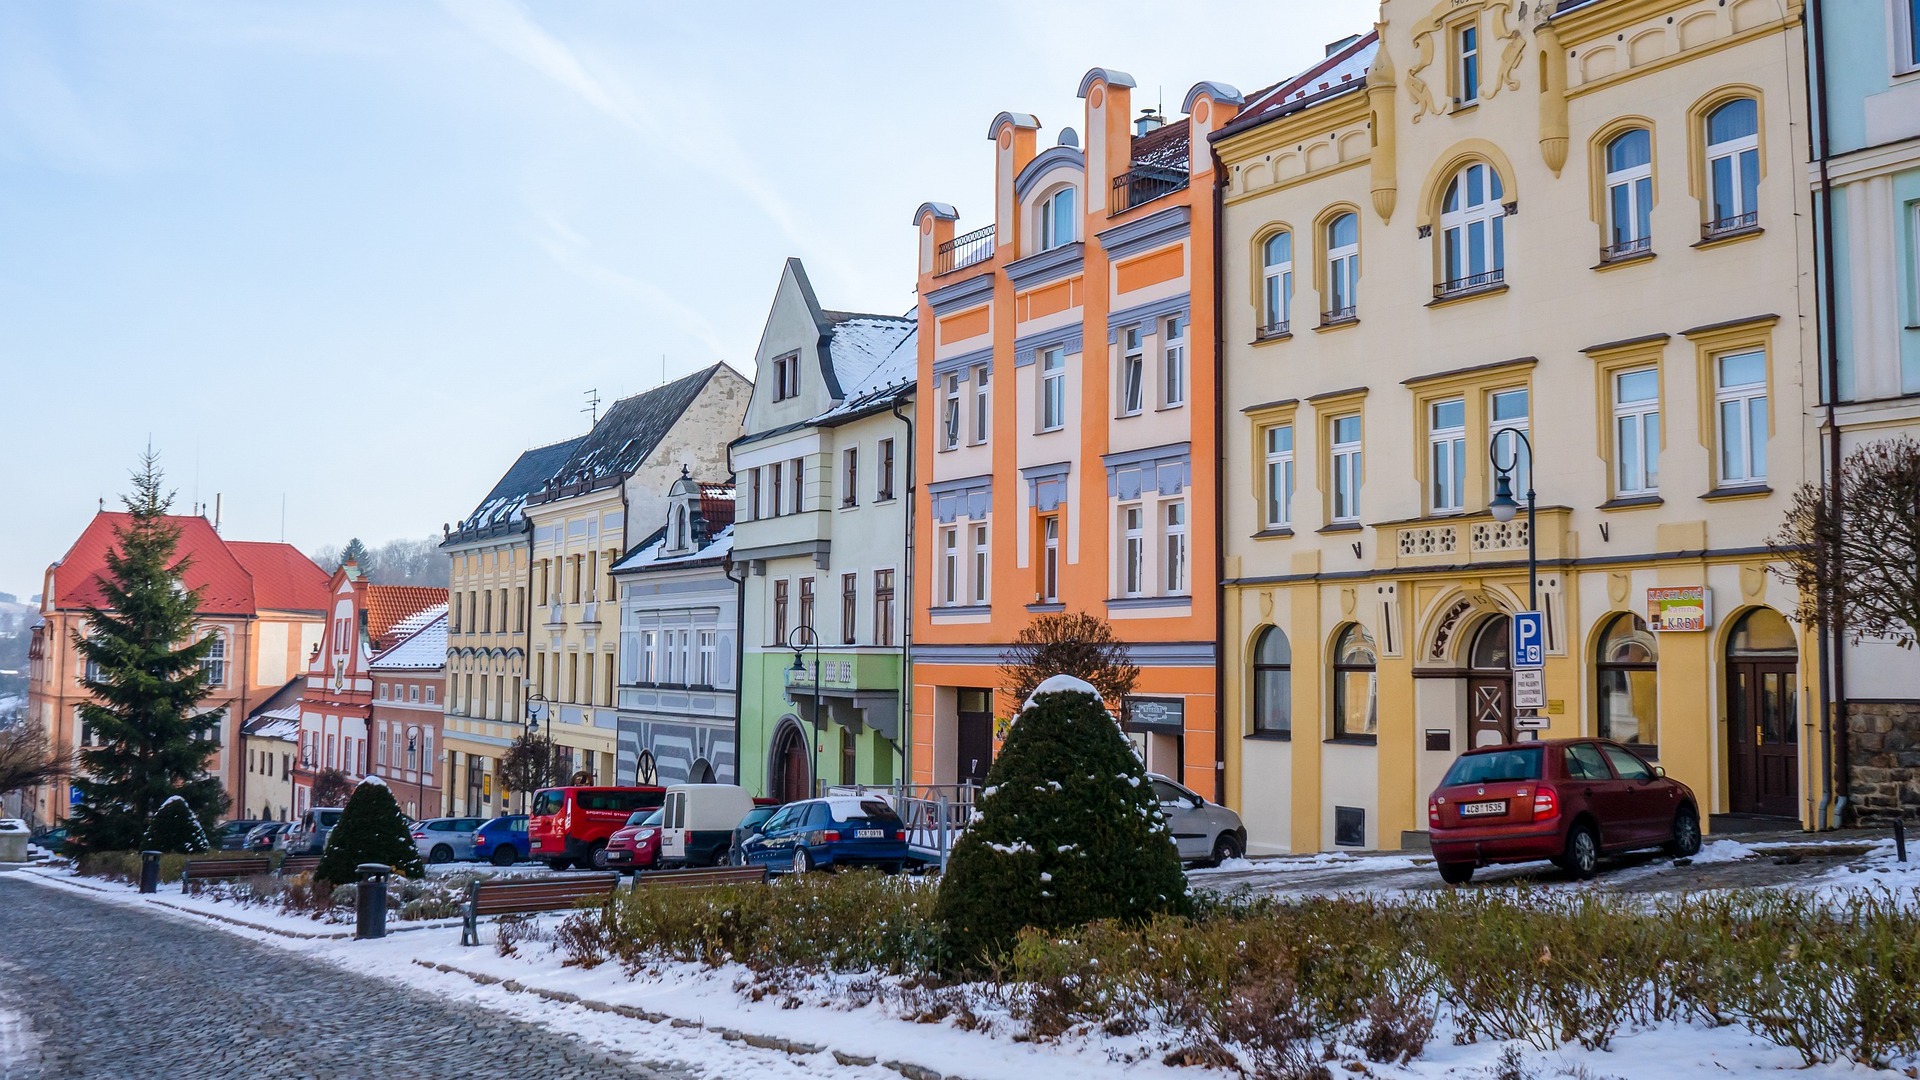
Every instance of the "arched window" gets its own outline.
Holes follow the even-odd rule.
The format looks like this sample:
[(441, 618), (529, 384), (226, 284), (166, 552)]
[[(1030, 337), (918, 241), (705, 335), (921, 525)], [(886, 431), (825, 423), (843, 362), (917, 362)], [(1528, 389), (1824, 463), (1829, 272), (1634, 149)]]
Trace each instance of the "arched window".
[(1485, 620), (1477, 632), (1469, 652), (1469, 665), (1473, 670), (1504, 671), (1511, 670), (1510, 619), (1504, 615), (1496, 615)]
[(1072, 243), (1075, 238), (1075, 189), (1068, 185), (1049, 196), (1041, 203), (1039, 227), (1040, 241), (1039, 250), (1049, 250)]
[(658, 776), (658, 770), (655, 758), (651, 750), (643, 749), (639, 753), (636, 764), (636, 784), (642, 786), (651, 785), (657, 782)]
[(673, 546), (677, 550), (683, 550), (690, 546), (689, 513), (685, 506), (675, 509), (675, 541)]
[(1359, 269), (1358, 216), (1348, 211), (1336, 217), (1326, 225), (1327, 293), (1328, 308), (1323, 314), (1323, 322), (1336, 323), (1357, 318), (1357, 281)]
[(1597, 729), (1599, 736), (1640, 748), (1648, 756), (1658, 756), (1651, 750), (1657, 741), (1657, 641), (1644, 622), (1636, 615), (1624, 613), (1615, 616), (1607, 625), (1598, 643), (1596, 659), (1598, 695)]
[(1729, 653), (1734, 656), (1759, 657), (1798, 657), (1798, 648), (1790, 624), (1779, 614), (1771, 609), (1756, 608), (1742, 617), (1729, 640)]
[(1651, 138), (1645, 128), (1636, 128), (1620, 134), (1608, 142), (1605, 149), (1607, 200), (1608, 243), (1602, 257), (1611, 260), (1650, 251), (1650, 212), (1652, 200)]
[(1446, 190), (1442, 206), (1443, 281), (1441, 293), (1454, 293), (1499, 283), (1504, 279), (1504, 211), (1500, 202), (1504, 193), (1499, 174), (1485, 163), (1473, 163), (1458, 172)]
[(1377, 732), (1377, 693), (1376, 654), (1373, 640), (1361, 626), (1351, 625), (1338, 637), (1333, 654), (1334, 700), (1333, 734), (1335, 738), (1356, 737), (1373, 738)]
[(1290, 306), (1293, 284), (1292, 235), (1287, 231), (1281, 231), (1268, 238), (1262, 246), (1263, 279), (1261, 324), (1258, 334), (1262, 337), (1273, 337), (1288, 334), (1290, 321)]
[(1261, 634), (1255, 647), (1253, 661), (1254, 733), (1258, 735), (1291, 735), (1291, 649), (1287, 636), (1278, 627), (1268, 627)]
[(1710, 216), (1705, 231), (1709, 237), (1757, 226), (1757, 190), (1760, 173), (1758, 158), (1758, 105), (1752, 98), (1738, 98), (1717, 107), (1706, 118), (1708, 188), (1711, 194)]

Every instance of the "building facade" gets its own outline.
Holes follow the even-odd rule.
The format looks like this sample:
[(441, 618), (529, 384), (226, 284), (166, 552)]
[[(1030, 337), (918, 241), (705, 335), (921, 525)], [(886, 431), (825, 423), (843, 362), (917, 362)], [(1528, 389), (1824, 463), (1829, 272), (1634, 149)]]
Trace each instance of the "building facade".
[(725, 475), (725, 445), (735, 432), (753, 385), (722, 362), (644, 393), (615, 402), (542, 486), (527, 497), (523, 512), (531, 529), (530, 689), (527, 711), (554, 740), (564, 775), (587, 774), (604, 783), (631, 782), (617, 772), (618, 722), (615, 686), (619, 636), (618, 607), (610, 571), (636, 537), (648, 535), (665, 515), (668, 490), (685, 469), (702, 476)]
[(832, 784), (891, 784), (907, 774), (903, 732), (906, 613), (912, 607), (910, 495), (915, 324), (911, 318), (822, 309), (798, 259), (788, 259), (783, 269), (756, 357), (759, 377), (738, 438), (729, 449), (737, 494), (732, 556), (743, 582), (740, 783), (756, 795), (793, 799)]
[(298, 743), (301, 698), (305, 685), (304, 675), (291, 680), (249, 714), (242, 728), (244, 783), (247, 801), (232, 808), (230, 817), (283, 821), (290, 820), (293, 805), (292, 778)]
[[(1814, 464), (1804, 422), (1815, 394), (1802, 383), (1803, 290), (1809, 284), (1801, 5), (1709, 0), (1610, 0), (1527, 6), (1504, 0), (1385, 0), (1375, 32), (1333, 44), (1321, 64), (1258, 93), (1213, 141), (1223, 167), (1224, 486), (1223, 645), (1230, 802), (1242, 809), (1255, 852), (1418, 846), (1427, 795), (1458, 751), (1523, 735), (1508, 644), (1510, 615), (1533, 606), (1547, 615), (1543, 734), (1614, 737), (1694, 786), (1717, 828), (1729, 813), (1811, 823), (1822, 788), (1811, 637), (1786, 622), (1796, 597), (1771, 571), (1766, 544)], [(1501, 494), (1535, 506), (1506, 521), (1489, 512)]]
[(409, 819), (441, 815), (444, 802), (440, 785), (444, 687), (446, 680), (448, 611), (444, 606), (427, 609), (408, 621), (419, 628), (394, 636), (396, 641), (369, 662), (368, 671), (373, 687), (369, 732), (370, 752), (369, 774), (380, 777), (392, 791)]
[[(1826, 468), (1863, 445), (1898, 436), (1920, 437), (1920, 0), (1882, 0), (1837, 4), (1815, 1), (1807, 6), (1815, 53), (1812, 81), (1816, 158), (1811, 176), (1823, 318), (1818, 341), (1807, 344), (1807, 355), (1821, 357), (1821, 386), (1838, 388), (1822, 397), (1832, 405), (1818, 417), (1822, 458)], [(1879, 821), (1902, 812), (1902, 794), (1920, 781), (1920, 772), (1902, 752), (1920, 733), (1920, 664), (1891, 641), (1843, 641), (1833, 646), (1833, 682), (1851, 773), (1843, 778), (1843, 794), (1859, 817)]]
[(643, 784), (738, 783), (738, 669), (740, 593), (731, 558), (734, 493), (730, 485), (702, 483), (685, 474), (670, 488), (664, 524), (612, 569), (620, 600), (618, 680), (618, 775)]
[(1217, 419), (1213, 165), (1206, 138), (1234, 117), (1242, 98), (1232, 87), (1203, 82), (1187, 93), (1183, 116), (1166, 123), (1150, 110), (1134, 118), (1131, 76), (1096, 67), (1080, 83), (1086, 146), (1070, 127), (1041, 151), (1037, 117), (1003, 112), (988, 127), (994, 151), (995, 204), (985, 227), (957, 236), (958, 213), (945, 203), (926, 203), (918, 210), (919, 379), (932, 405), (917, 437), (917, 578), (926, 602), (913, 605), (912, 779), (922, 783), (979, 782), (984, 776), (1012, 703), (1000, 691), (999, 657), (1018, 632), (1040, 613), (1084, 612), (1109, 621), (1128, 644), (1141, 675), (1122, 717), (1150, 767), (1218, 798), (1222, 781), (1215, 700)]
[(509, 795), (498, 785), (498, 763), (514, 739), (525, 730), (531, 571), (531, 532), (523, 511), (526, 497), (542, 488), (581, 443), (583, 437), (524, 451), (472, 513), (447, 530), (441, 549), (450, 559), (445, 690), (442, 694), (445, 758), (441, 773), (446, 815), (489, 817), (506, 808)]
[[(170, 518), (180, 531), (178, 556), (190, 560), (182, 584), (200, 591), (201, 605), (195, 633), (219, 638), (205, 662), (212, 687), (200, 710), (222, 710), (219, 753), (212, 761), (211, 772), (221, 779), (235, 813), (255, 802), (248, 791), (241, 732), (245, 719), (304, 667), (305, 657), (321, 636), (328, 596), (325, 572), (289, 544), (225, 541), (212, 522), (198, 515)], [(85, 670), (72, 639), (86, 629), (88, 608), (106, 602), (100, 583), (119, 530), (129, 522), (128, 514), (100, 511), (64, 556), (47, 570), (38, 621), (29, 644), (28, 715), (41, 723), (57, 751), (69, 755), (88, 742), (77, 712), (92, 697), (80, 686)], [(63, 820), (70, 804), (70, 786), (57, 781), (34, 791), (21, 808), (39, 822)]]

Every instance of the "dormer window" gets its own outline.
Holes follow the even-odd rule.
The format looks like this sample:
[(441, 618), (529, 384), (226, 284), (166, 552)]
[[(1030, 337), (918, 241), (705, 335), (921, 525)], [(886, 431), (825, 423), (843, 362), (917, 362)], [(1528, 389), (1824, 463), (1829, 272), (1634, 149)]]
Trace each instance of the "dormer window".
[(688, 510), (684, 506), (676, 509), (674, 524), (674, 539), (673, 546), (675, 550), (686, 550), (690, 545), (690, 526)]
[(775, 360), (775, 401), (781, 401), (797, 396), (799, 391), (799, 358), (796, 354), (781, 357)]
[(1040, 250), (1044, 251), (1072, 244), (1075, 239), (1075, 189), (1066, 186), (1042, 201), (1040, 211)]

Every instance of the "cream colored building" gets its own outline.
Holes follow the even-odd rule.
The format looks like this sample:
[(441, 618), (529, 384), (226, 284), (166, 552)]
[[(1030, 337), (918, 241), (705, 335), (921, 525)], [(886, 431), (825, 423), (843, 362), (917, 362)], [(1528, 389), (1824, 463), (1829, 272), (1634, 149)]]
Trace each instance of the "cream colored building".
[[(1544, 734), (1613, 736), (1691, 785), (1718, 828), (1734, 813), (1812, 823), (1823, 789), (1811, 639), (1782, 620), (1794, 597), (1769, 571), (1766, 549), (1795, 487), (1812, 475), (1801, 321), (1810, 280), (1800, 3), (1769, 0), (1605, 0), (1525, 5), (1516, 0), (1384, 0), (1376, 32), (1333, 44), (1324, 63), (1256, 94), (1213, 142), (1224, 168), (1222, 272), (1224, 347), (1224, 698), (1230, 802), (1244, 813), (1253, 852), (1419, 846), (1429, 792), (1461, 749), (1518, 736), (1508, 616), (1529, 606), (1527, 513), (1503, 524), (1489, 513), (1498, 470), (1529, 439), (1536, 496), (1539, 608), (1547, 614)], [(1524, 458), (1514, 466), (1513, 496), (1524, 502), (1530, 480)]]

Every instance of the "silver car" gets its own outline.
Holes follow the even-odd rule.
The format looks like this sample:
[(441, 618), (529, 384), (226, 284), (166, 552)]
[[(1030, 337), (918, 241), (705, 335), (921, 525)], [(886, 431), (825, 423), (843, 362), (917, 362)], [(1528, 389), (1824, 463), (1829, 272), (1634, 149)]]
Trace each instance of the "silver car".
[(422, 858), (431, 864), (476, 859), (474, 848), (474, 833), (484, 824), (486, 819), (474, 817), (426, 819), (414, 824), (411, 835)]
[(332, 807), (308, 809), (275, 843), (289, 855), (322, 855), (329, 836), (343, 812), (342, 808)]
[(1177, 843), (1179, 856), (1183, 862), (1212, 865), (1228, 859), (1241, 857), (1245, 853), (1246, 831), (1238, 814), (1229, 808), (1207, 801), (1203, 797), (1166, 777), (1149, 773), (1149, 781)]

